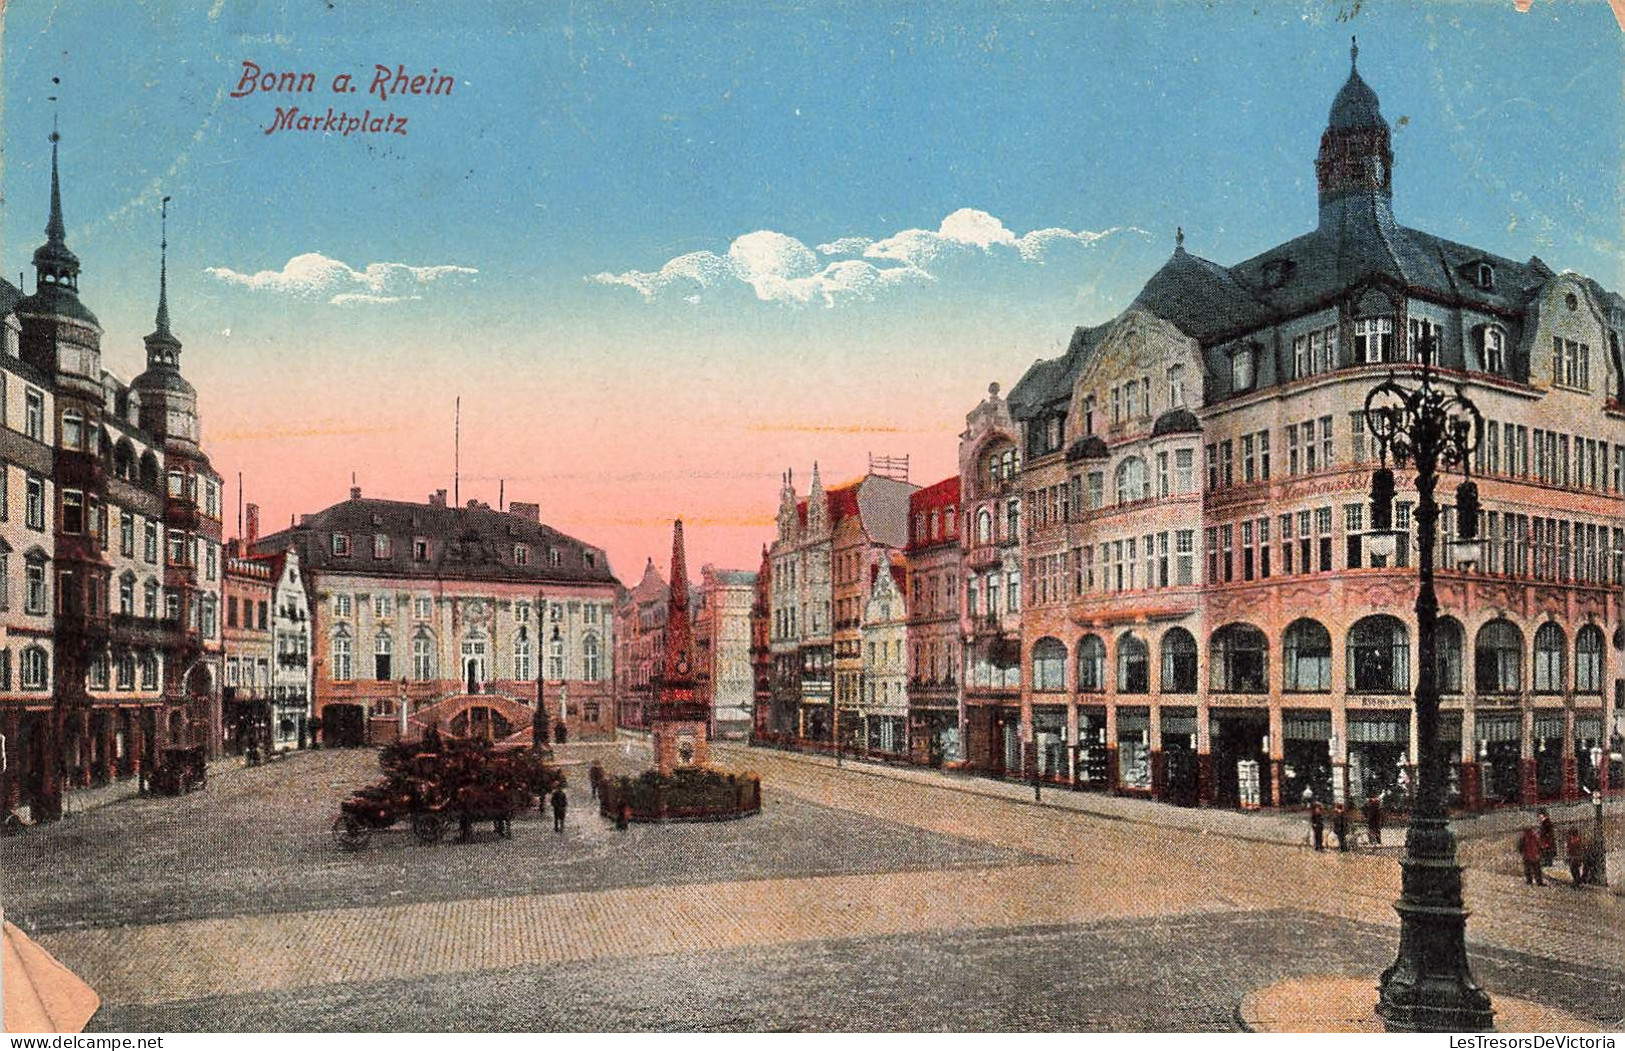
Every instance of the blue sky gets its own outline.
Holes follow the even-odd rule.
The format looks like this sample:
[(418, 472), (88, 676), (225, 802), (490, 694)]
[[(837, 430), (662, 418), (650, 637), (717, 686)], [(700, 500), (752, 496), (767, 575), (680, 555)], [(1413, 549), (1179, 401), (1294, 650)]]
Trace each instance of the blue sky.
[[(990, 379), (1009, 384), (1078, 325), (1116, 314), (1172, 248), (1174, 225), (1184, 225), (1189, 250), (1229, 264), (1306, 230), (1314, 220), (1313, 157), (1331, 98), (1347, 74), (1349, 34), (1361, 35), (1361, 68), (1394, 128), (1396, 213), (1409, 225), (1622, 285), (1621, 179), (1625, 122), (1625, 38), (1605, 3), (1381, 4), (662, 4), (457, 4), (433, 21), (417, 4), (230, 3), (127, 5), (13, 0), (4, 10), (3, 266), (23, 270), (44, 226), (50, 77), (59, 75), (68, 238), (85, 263), (84, 298), (104, 321), (106, 365), (128, 376), (139, 370), (139, 336), (151, 328), (158, 197), (171, 194), (173, 309), (219, 467), (246, 471), (272, 522), (340, 497), (353, 469), (378, 493), (417, 499), (450, 475), (450, 398), (465, 396), (465, 475), (477, 497), (543, 495), (571, 529), (608, 545), (623, 576), (664, 548), (652, 521), (680, 512), (714, 523), (690, 532), (702, 558), (749, 562), (784, 465), (856, 474), (866, 452), (913, 452), (922, 483), (953, 470), (955, 433)], [(409, 134), (341, 139), (261, 130), (289, 103), (405, 113)], [(450, 96), (377, 100), (364, 94), (375, 62), (456, 77)], [(317, 74), (316, 94), (230, 99), (244, 62)], [(654, 283), (646, 276), (685, 256), (698, 277)], [(336, 73), (354, 73), (362, 90), (339, 98), (326, 88)], [(869, 279), (907, 260), (917, 269), (876, 287)], [(709, 473), (729, 476), (728, 486), (681, 484)]]

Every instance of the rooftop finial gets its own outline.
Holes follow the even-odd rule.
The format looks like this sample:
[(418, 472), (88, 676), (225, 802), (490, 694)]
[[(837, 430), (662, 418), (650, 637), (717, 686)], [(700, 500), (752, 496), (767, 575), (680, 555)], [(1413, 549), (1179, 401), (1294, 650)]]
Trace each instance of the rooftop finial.
[(1357, 41), (1357, 37), (1351, 35), (1351, 47), (1350, 51), (1351, 61), (1351, 73), (1355, 71), (1357, 67), (1358, 48)]
[(1176, 228), (1176, 251), (1183, 251), (1185, 236), (1183, 232), (1182, 225)]

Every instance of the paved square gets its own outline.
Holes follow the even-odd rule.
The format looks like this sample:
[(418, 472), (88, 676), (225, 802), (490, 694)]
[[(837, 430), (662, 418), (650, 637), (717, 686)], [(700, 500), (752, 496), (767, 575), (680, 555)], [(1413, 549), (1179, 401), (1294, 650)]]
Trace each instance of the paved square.
[[(0, 844), (8, 915), (99, 990), (105, 1003), (92, 1028), (181, 1030), (910, 1029), (1232, 1029), (1241, 995), (1283, 977), (1320, 973), (1375, 975), (1394, 953), (1397, 868), (1390, 858), (1326, 855), (1223, 835), (1234, 815), (1214, 815), (1213, 828), (1160, 826), (1152, 804), (1131, 821), (1033, 804), (964, 781), (888, 776), (770, 753), (723, 747), (719, 763), (763, 772), (766, 807), (761, 817), (717, 825), (640, 827), (618, 834), (591, 810), (576, 767), (569, 832), (557, 836), (535, 816), (515, 824), (515, 839), (421, 847), (405, 833), (378, 836), (369, 850), (346, 855), (326, 832), (342, 793), (376, 775), (372, 752), (323, 752), (217, 777), (201, 795), (122, 802)], [(1467, 873), (1473, 965), (1485, 986), (1614, 1025), (1625, 1012), (1625, 902), (1599, 891), (1533, 890), (1489, 867)], [(620, 753), (571, 745), (574, 762)]]

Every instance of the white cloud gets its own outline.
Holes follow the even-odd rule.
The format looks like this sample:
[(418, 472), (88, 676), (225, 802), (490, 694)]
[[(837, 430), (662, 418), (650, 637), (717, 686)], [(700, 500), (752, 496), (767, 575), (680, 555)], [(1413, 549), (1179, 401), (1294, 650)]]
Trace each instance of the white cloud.
[(420, 299), (419, 288), (445, 279), (478, 274), (477, 269), (456, 265), (415, 266), (389, 262), (370, 263), (362, 270), (357, 270), (338, 260), (313, 252), (292, 257), (279, 271), (263, 270), (248, 275), (225, 267), (205, 268), (206, 274), (226, 283), (254, 290), (309, 299), (326, 298), (330, 305), (387, 304)]
[[(587, 277), (594, 284), (630, 287), (649, 300), (672, 293), (691, 303), (701, 302), (703, 292), (735, 285), (748, 286), (758, 300), (799, 305), (819, 303), (829, 308), (851, 300), (869, 300), (894, 289), (937, 282), (946, 266), (961, 260), (993, 259), (1043, 265), (1057, 247), (1064, 245), (1087, 247), (1116, 234), (1143, 231), (1122, 227), (1097, 232), (1045, 227), (1018, 237), (997, 218), (984, 211), (964, 207), (945, 217), (937, 230), (906, 229), (876, 240), (865, 236), (847, 236), (817, 245), (816, 251), (789, 235), (763, 229), (734, 239), (725, 256), (703, 250), (676, 257), (656, 271), (601, 272)], [(819, 256), (857, 256), (820, 264)]]

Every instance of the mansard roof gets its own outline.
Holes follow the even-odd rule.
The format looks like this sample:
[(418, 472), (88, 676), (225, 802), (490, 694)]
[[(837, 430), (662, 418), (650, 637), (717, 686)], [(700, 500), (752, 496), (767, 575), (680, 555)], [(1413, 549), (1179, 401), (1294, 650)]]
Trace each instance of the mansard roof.
[[(268, 553), (298, 543), (306, 573), (340, 573), (366, 576), (546, 583), (615, 583), (603, 551), (522, 515), (493, 510), (487, 506), (451, 507), (391, 500), (353, 498), (333, 505), (305, 519), (302, 524), (266, 537), (255, 544), (255, 553)], [(375, 558), (371, 537), (377, 533), (390, 537), (387, 557)], [(335, 555), (331, 537), (340, 533), (350, 536), (350, 555)], [(429, 559), (421, 562), (414, 558), (414, 539), (429, 539)], [(514, 545), (527, 544), (530, 549), (526, 565), (514, 560)], [(549, 549), (560, 551), (559, 566), (550, 565)]]

